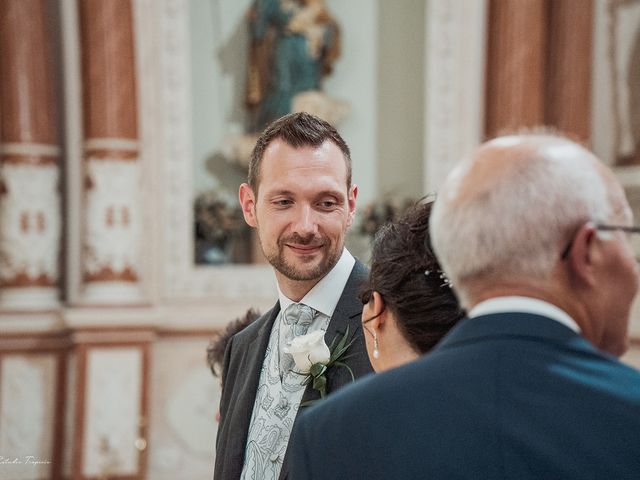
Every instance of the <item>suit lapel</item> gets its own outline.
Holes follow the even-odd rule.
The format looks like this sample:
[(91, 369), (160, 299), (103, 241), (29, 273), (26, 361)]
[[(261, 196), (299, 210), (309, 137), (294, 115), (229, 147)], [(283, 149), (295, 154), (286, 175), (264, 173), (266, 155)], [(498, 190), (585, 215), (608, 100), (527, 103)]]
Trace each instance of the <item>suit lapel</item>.
[[(259, 381), (266, 351), (274, 322), (277, 317), (280, 310), (279, 301), (266, 317), (264, 322), (256, 332), (255, 336), (247, 341), (247, 345), (244, 351), (246, 352), (240, 367), (238, 371), (246, 375), (246, 380), (241, 390), (237, 392), (235, 400), (238, 406), (237, 411), (245, 413), (238, 416), (237, 432), (243, 436), (242, 444), (246, 445), (251, 418), (258, 388)], [(242, 452), (242, 459), (244, 456), (244, 452)]]
[[(357, 260), (351, 273), (325, 333), (324, 339), (326, 344), (330, 346), (333, 342), (337, 343), (345, 334), (348, 326), (349, 328), (349, 337), (357, 335), (360, 328), (360, 322), (353, 319), (359, 320), (362, 310), (362, 305), (357, 297), (361, 285), (364, 279), (367, 275), (367, 271), (363, 264)], [(301, 403), (312, 401), (320, 398), (319, 392), (309, 385), (305, 390)], [(333, 382), (329, 380), (336, 375), (337, 371), (327, 371), (327, 378), (329, 385)]]
[[(248, 383), (250, 390), (257, 391), (261, 370), (264, 362), (264, 358), (274, 323), (280, 310), (279, 301), (270, 312), (263, 325), (257, 331), (255, 337), (248, 342), (246, 355), (243, 364), (243, 372), (246, 372), (249, 378)], [(255, 393), (248, 396), (255, 399)], [(253, 400), (251, 400), (251, 409), (253, 406)]]

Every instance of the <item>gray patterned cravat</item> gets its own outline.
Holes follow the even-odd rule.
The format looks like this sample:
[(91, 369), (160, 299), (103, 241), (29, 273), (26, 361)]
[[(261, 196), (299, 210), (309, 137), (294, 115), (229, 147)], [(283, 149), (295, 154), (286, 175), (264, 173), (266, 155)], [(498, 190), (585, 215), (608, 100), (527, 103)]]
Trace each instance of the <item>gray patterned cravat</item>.
[(314, 319), (316, 312), (309, 306), (299, 303), (293, 303), (283, 312), (283, 342), (280, 342), (280, 373), (282, 378), (287, 371), (294, 369), (295, 364), (291, 355), (283, 352), (283, 348), (289, 346), (294, 338), (298, 336), (305, 335)]
[(291, 432), (305, 388), (302, 384), (303, 376), (289, 370), (294, 370), (294, 362), (291, 354), (284, 354), (283, 350), (296, 336), (306, 334), (318, 313), (306, 305), (294, 304), (285, 310), (281, 311), (272, 331), (261, 371), (258, 389), (254, 403), (245, 452), (245, 461), (242, 472), (241, 480), (277, 480), (280, 472)]

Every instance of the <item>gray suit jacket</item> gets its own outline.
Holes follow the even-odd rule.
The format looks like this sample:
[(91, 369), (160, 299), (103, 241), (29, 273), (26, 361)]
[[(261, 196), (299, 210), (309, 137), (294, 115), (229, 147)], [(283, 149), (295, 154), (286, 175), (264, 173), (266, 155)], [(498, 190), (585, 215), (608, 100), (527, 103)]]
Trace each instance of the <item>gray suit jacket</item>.
[[(214, 476), (214, 480), (235, 480), (240, 478), (244, 461), (246, 441), (261, 370), (272, 327), (280, 309), (277, 302), (274, 307), (259, 318), (244, 330), (232, 337), (226, 349), (223, 373), (224, 384), (220, 406), (221, 419), (218, 430)], [(373, 371), (367, 355), (360, 320), (362, 305), (357, 297), (361, 285), (368, 275), (366, 267), (357, 259), (325, 334), (325, 341), (330, 345), (334, 338), (343, 336), (348, 325), (350, 334), (357, 337), (348, 354), (354, 354), (346, 361), (357, 378)], [(327, 392), (331, 393), (342, 386), (351, 383), (350, 373), (344, 368), (331, 368), (327, 373)], [(319, 398), (319, 393), (308, 385), (303, 395), (302, 403)], [(287, 448), (279, 480), (287, 479), (288, 467), (289, 448)]]

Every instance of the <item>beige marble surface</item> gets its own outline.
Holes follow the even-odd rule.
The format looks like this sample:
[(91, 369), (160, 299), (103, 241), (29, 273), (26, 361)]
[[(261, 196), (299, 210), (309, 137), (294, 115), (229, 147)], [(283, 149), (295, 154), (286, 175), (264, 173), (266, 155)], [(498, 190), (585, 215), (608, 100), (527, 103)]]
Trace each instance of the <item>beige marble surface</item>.
[(155, 480), (172, 480), (179, 478), (210, 480), (213, 473), (214, 451), (217, 428), (215, 416), (219, 401), (220, 392), (218, 379), (213, 377), (206, 364), (206, 349), (209, 339), (205, 337), (168, 337), (159, 340), (153, 347), (152, 360), (151, 402), (150, 447), (148, 478)]

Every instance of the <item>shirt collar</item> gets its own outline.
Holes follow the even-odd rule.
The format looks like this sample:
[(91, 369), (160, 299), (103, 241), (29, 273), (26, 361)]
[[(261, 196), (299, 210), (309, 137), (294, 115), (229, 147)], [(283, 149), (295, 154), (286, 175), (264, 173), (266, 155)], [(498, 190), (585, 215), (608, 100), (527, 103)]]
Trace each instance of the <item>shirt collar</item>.
[(510, 312), (521, 312), (541, 315), (556, 321), (566, 326), (577, 333), (581, 332), (580, 327), (567, 313), (551, 303), (542, 300), (521, 296), (503, 296), (489, 299), (479, 303), (470, 310), (468, 316), (470, 318), (491, 314)]
[[(329, 317), (332, 317), (355, 263), (355, 259), (346, 248), (344, 248), (339, 260), (333, 268), (304, 296), (300, 302)], [(295, 302), (284, 295), (278, 286), (279, 299), (281, 311), (283, 311)]]

